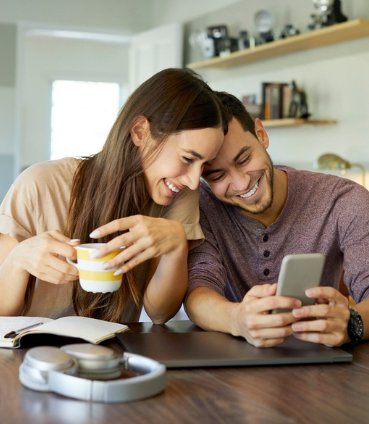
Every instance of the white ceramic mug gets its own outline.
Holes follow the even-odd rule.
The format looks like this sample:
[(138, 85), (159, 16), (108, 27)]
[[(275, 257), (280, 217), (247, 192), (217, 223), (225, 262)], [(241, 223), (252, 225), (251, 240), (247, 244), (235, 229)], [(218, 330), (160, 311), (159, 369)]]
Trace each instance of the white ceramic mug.
[(67, 262), (77, 268), (79, 272), (79, 279), (81, 287), (87, 292), (101, 293), (112, 292), (118, 290), (121, 284), (122, 279), (122, 275), (114, 276), (114, 272), (116, 271), (117, 267), (106, 270), (102, 269), (102, 265), (119, 254), (123, 248), (117, 251), (112, 252), (106, 256), (94, 259), (90, 257), (91, 253), (105, 245), (107, 243), (89, 243), (83, 244), (74, 247), (77, 251), (77, 263), (74, 262), (67, 258)]

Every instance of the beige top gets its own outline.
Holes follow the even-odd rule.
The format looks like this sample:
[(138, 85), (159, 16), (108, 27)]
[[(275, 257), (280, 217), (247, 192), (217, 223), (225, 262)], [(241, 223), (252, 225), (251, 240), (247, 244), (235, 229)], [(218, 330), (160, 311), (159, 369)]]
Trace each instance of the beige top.
[[(64, 224), (69, 204), (72, 180), (76, 169), (81, 159), (67, 158), (57, 161), (50, 161), (31, 166), (20, 175), (10, 189), (0, 207), (0, 233), (8, 235), (20, 242), (26, 239), (50, 230), (58, 230), (63, 232)], [(198, 206), (199, 192), (185, 189), (175, 198), (169, 206), (161, 206), (153, 202), (146, 206), (143, 214), (154, 217), (161, 217), (177, 221), (183, 224), (191, 248), (198, 244), (202, 241), (204, 237), (199, 223), (199, 210)], [(25, 315), (34, 316), (56, 318), (75, 314), (71, 303), (72, 284), (55, 285), (36, 278), (35, 290), (29, 305), (27, 305)], [(139, 320), (139, 312), (134, 313), (134, 307), (133, 300), (129, 300), (122, 314), (121, 322), (130, 322)], [(147, 262), (137, 266), (138, 284), (139, 290), (143, 294), (145, 287)]]

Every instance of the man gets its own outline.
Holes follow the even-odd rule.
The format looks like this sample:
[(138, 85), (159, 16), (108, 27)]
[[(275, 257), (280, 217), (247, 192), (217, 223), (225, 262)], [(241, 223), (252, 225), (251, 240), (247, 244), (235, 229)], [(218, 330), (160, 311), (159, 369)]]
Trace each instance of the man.
[[(333, 346), (358, 342), (369, 337), (369, 192), (362, 186), (342, 178), (280, 166), (274, 166), (266, 150), (269, 145), (268, 136), (259, 118), (253, 121), (239, 99), (226, 93), (217, 93), (228, 113), (229, 129), (222, 146), (215, 160), (205, 166), (203, 176), (200, 201), (201, 223), (206, 240), (189, 253), (189, 284), (186, 302), (186, 310), (191, 320), (204, 329), (226, 332), (243, 337), (250, 343), (259, 347), (275, 346), (291, 335), (303, 340)], [(316, 299), (315, 305), (302, 307), (299, 300), (275, 295), (281, 261), (286, 254), (320, 253), (327, 257), (320, 286), (306, 291), (307, 297)], [(350, 310), (348, 299), (338, 291), (340, 276), (343, 268), (346, 287), (357, 304)], [(269, 314), (275, 308), (293, 310), (285, 313)]]

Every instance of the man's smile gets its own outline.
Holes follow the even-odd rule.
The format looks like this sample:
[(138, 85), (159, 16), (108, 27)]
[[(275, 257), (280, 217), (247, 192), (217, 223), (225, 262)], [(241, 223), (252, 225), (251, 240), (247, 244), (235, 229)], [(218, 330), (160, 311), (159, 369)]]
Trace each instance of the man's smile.
[(252, 196), (257, 190), (259, 183), (259, 181), (257, 181), (253, 188), (251, 190), (244, 194), (237, 196), (243, 198), (248, 198)]

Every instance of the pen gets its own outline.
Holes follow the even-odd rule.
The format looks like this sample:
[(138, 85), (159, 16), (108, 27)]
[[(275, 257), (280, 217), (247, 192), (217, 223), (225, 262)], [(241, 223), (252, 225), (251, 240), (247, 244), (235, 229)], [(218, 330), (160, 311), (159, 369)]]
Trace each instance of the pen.
[(18, 330), (12, 331), (6, 334), (5, 334), (4, 338), (14, 338), (19, 334), (22, 332), (40, 325), (44, 323), (43, 322), (39, 322), (39, 323), (34, 324)]

